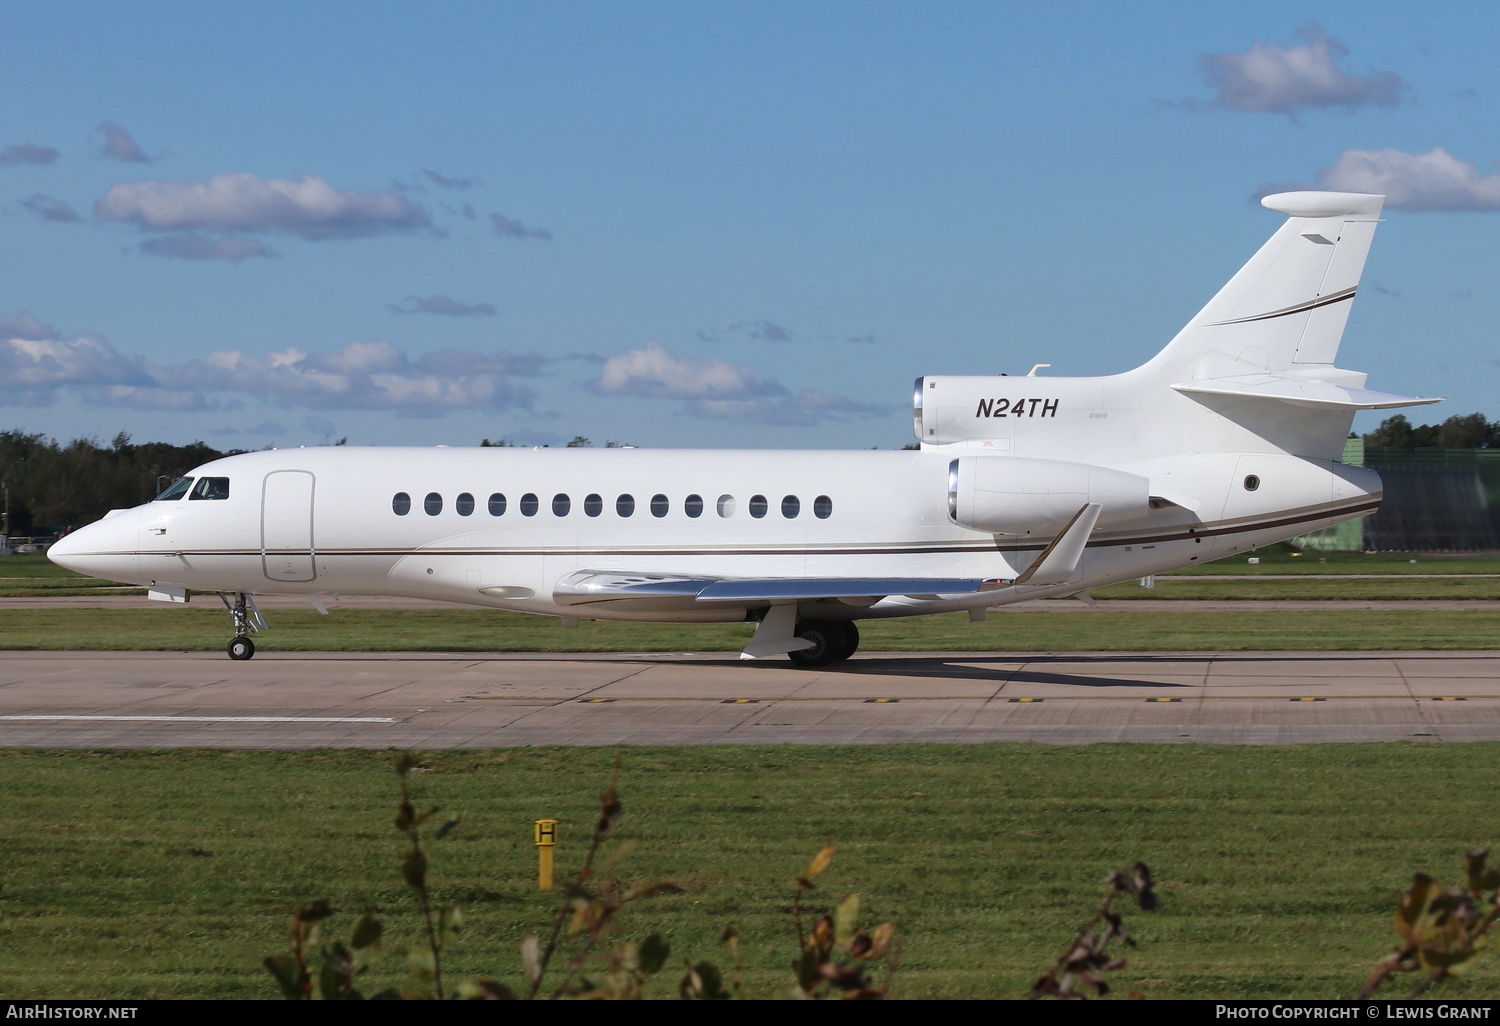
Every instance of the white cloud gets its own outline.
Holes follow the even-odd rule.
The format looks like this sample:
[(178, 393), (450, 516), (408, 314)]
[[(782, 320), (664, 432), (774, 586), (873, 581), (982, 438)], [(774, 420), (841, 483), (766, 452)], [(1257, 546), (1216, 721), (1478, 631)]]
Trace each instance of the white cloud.
[(246, 258), (257, 257), (275, 258), (279, 255), (275, 250), (256, 240), (232, 236), (211, 236), (190, 232), (185, 234), (157, 237), (143, 241), (136, 247), (139, 251), (148, 255), (191, 260), (224, 260), (236, 263)]
[(704, 419), (742, 421), (787, 426), (812, 426), (823, 420), (842, 420), (852, 417), (874, 417), (888, 414), (891, 408), (883, 405), (861, 403), (848, 398), (812, 390), (799, 390), (795, 395), (777, 398), (763, 397), (728, 400), (697, 399), (685, 405), (685, 409), (690, 415)]
[(479, 183), (476, 178), (463, 178), (446, 176), (438, 172), (424, 169), (421, 173), (427, 179), (440, 187), (447, 189), (465, 190), (472, 188)]
[[(400, 349), (388, 342), (353, 342), (332, 353), (312, 354), (294, 348), (257, 357), (238, 351), (218, 351), (198, 361), (155, 369), (155, 377), (168, 388), (249, 394), (287, 406), (320, 409), (390, 410), (404, 416), (438, 416), (455, 409), (529, 409), (536, 396), (533, 390), (510, 380), (510, 375), (492, 365), (491, 369), (468, 373), (430, 373), (424, 366), (425, 357), (414, 365)], [(477, 362), (485, 354), (474, 354)]]
[(314, 240), (360, 237), (430, 229), (432, 221), (424, 210), (391, 191), (367, 193), (336, 189), (321, 177), (304, 176), (297, 180), (265, 179), (244, 172), (215, 174), (206, 182), (145, 181), (114, 184), (94, 206), (95, 216), (104, 221), (129, 222), (149, 231), (277, 232)]
[(20, 206), (39, 217), (44, 221), (58, 223), (67, 223), (79, 221), (80, 217), (68, 203), (46, 195), (37, 193), (20, 202)]
[(467, 304), (444, 295), (434, 295), (426, 297), (409, 296), (402, 302), (409, 305), (386, 304), (386, 309), (395, 314), (426, 313), (454, 316), (493, 316), (496, 312), (495, 305), (487, 303)]
[[(415, 367), (420, 373), (443, 375), (500, 374), (509, 376), (538, 377), (555, 359), (536, 353), (515, 353), (501, 350), (491, 351), (439, 350), (424, 354), (415, 361)], [(588, 357), (568, 357), (584, 359)]]
[(683, 411), (697, 418), (808, 427), (822, 420), (840, 420), (850, 416), (880, 416), (890, 412), (888, 407), (861, 403), (848, 398), (812, 390), (802, 390), (794, 394), (782, 384), (746, 366), (714, 358), (683, 358), (655, 343), (606, 360), (598, 378), (589, 386), (598, 394), (686, 400)]
[(116, 385), (102, 388), (85, 390), (85, 396), (90, 405), (167, 412), (196, 412), (218, 408), (218, 404), (211, 402), (200, 393), (189, 390), (167, 389), (152, 386)]
[(511, 219), (499, 213), (493, 213), (488, 216), (492, 223), (495, 234), (505, 238), (533, 238), (541, 240), (549, 240), (553, 237), (551, 232), (543, 229), (531, 229), (519, 221)]
[(53, 326), (43, 323), (28, 311), (22, 310), (13, 315), (0, 313), (0, 338), (15, 338), (35, 340), (44, 339), (56, 340), (62, 336)]
[[(89, 338), (61, 339), (53, 337), (27, 338), (27, 333), (0, 340), (0, 405), (47, 405), (53, 401), (59, 389), (71, 386), (150, 384), (149, 377), (140, 365), (121, 356), (106, 341)], [(27, 326), (13, 323), (13, 318), (3, 318), (9, 327)], [(51, 330), (37, 321), (36, 325), (52, 335)]]
[(224, 349), (184, 363), (156, 365), (120, 355), (104, 340), (90, 337), (66, 338), (25, 310), (12, 315), (0, 313), (0, 405), (49, 406), (63, 389), (77, 392), (90, 405), (179, 412), (238, 409), (248, 397), (282, 406), (321, 412), (339, 409), (391, 411), (399, 416), (435, 417), (460, 409), (532, 411), (538, 393), (519, 379), (538, 376), (557, 359), (534, 353), (443, 350), (412, 358), (388, 341), (356, 341), (330, 352), (312, 353), (294, 348), (263, 354)]
[(1338, 58), (1349, 50), (1323, 34), (1316, 26), (1299, 32), (1306, 44), (1282, 48), (1256, 41), (1248, 52), (1209, 54), (1202, 58), (1202, 71), (1218, 92), (1212, 103), (1232, 110), (1288, 113), (1299, 107), (1350, 107), (1366, 105), (1390, 106), (1398, 104), (1407, 84), (1392, 72), (1373, 72), (1368, 76), (1351, 75), (1339, 69)]
[(746, 366), (715, 358), (682, 358), (654, 342), (641, 349), (632, 350), (608, 359), (591, 387), (600, 394), (682, 399), (726, 399), (785, 394), (786, 388)]
[(1455, 158), (1439, 147), (1420, 154), (1411, 154), (1395, 149), (1345, 151), (1333, 166), (1319, 170), (1318, 187), (1333, 190), (1387, 195), (1387, 208), (1417, 211), (1500, 211), (1500, 174), (1481, 172), (1475, 164)]
[(33, 165), (50, 164), (56, 161), (60, 153), (56, 149), (31, 143), (9, 145), (0, 150), (0, 165)]
[(97, 131), (103, 135), (103, 155), (109, 158), (127, 162), (150, 163), (152, 159), (146, 155), (126, 129), (114, 122), (105, 122), (98, 126)]

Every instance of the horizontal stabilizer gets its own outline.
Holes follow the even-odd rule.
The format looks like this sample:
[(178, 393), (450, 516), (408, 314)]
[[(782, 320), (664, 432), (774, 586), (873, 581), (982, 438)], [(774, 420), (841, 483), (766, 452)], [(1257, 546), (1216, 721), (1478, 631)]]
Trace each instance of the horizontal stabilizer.
[(1407, 397), (1315, 379), (1280, 375), (1253, 374), (1231, 377), (1215, 378), (1176, 383), (1170, 386), (1179, 392), (1269, 399), (1306, 407), (1354, 410), (1390, 409), (1433, 404), (1444, 400), (1440, 397)]

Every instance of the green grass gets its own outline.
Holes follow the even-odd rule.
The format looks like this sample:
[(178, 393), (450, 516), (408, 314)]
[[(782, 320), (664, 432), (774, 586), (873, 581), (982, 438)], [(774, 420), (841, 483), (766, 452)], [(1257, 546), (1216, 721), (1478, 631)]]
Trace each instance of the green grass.
[[(1257, 651), (1494, 649), (1500, 639), (1500, 610), (1493, 609), (1257, 610), (1247, 612), (1159, 611), (998, 612), (976, 625), (963, 613), (861, 622), (861, 651)], [(593, 652), (716, 652), (739, 650), (752, 633), (748, 625), (586, 623), (575, 629), (563, 628), (557, 619), (490, 610), (337, 610), (325, 618), (309, 610), (275, 610), (267, 615), (273, 629), (255, 637), (260, 651)], [(0, 609), (0, 650), (220, 651), (231, 637), (227, 613), (204, 606), (139, 609)]]
[[(898, 997), (1021, 997), (1096, 906), (1105, 873), (1143, 858), (1159, 878), (1160, 911), (1124, 913), (1139, 944), (1113, 985), (1157, 998), (1331, 998), (1352, 996), (1378, 958), (1393, 948), (1393, 903), (1417, 869), (1452, 883), (1463, 852), (1497, 839), (1491, 781), (1500, 746), (1389, 743), (1284, 747), (1089, 745), (635, 748), (625, 755), (622, 835), (641, 842), (621, 868), (626, 879), (672, 878), (685, 892), (627, 908), (623, 937), (668, 933), (676, 968), (684, 957), (719, 959), (717, 931), (733, 922), (744, 932), (750, 993), (782, 996), (794, 947), (788, 913), (791, 880), (825, 842), (839, 850), (813, 901), (859, 891), (867, 924), (894, 918), (902, 934)], [(0, 750), (4, 865), (0, 904), (0, 998), (255, 998), (276, 994), (259, 960), (284, 948), (287, 916), (299, 902), (327, 896), (350, 917), (368, 906), (381, 910), (392, 946), (415, 942), (418, 927), (396, 872), (395, 781), (388, 752), (55, 752)], [(531, 820), (561, 818), (560, 873), (576, 866), (613, 753), (592, 748), (432, 753), (414, 782), (416, 803), (462, 814), (456, 835), (432, 846), (430, 875), (441, 901), (461, 905), (469, 933), (449, 963), (452, 978), (487, 974), (518, 983), (520, 938), (546, 923), (556, 899), (536, 892)], [(1491, 998), (1500, 980), (1494, 953), (1468, 977), (1439, 987), (1438, 996)], [(400, 954), (388, 952), (373, 977), (388, 984), (401, 978)], [(670, 997), (676, 980), (670, 971), (654, 993)]]
[[(1248, 576), (1291, 574), (1325, 575), (1350, 574), (1500, 574), (1500, 561), (1493, 554), (1321, 552), (1309, 549), (1296, 549), (1284, 543), (1253, 551), (1225, 557), (1213, 562), (1192, 565), (1170, 573), (1175, 576), (1227, 575)], [(1248, 558), (1258, 558), (1259, 564), (1249, 564)]]
[(67, 597), (88, 595), (144, 593), (144, 589), (118, 585), (78, 574), (53, 563), (40, 552), (17, 556), (0, 557), (0, 597)]
[(1237, 577), (1230, 579), (1205, 580), (1194, 576), (1174, 575), (1157, 576), (1153, 588), (1144, 588), (1136, 581), (1092, 589), (1089, 593), (1095, 598), (1113, 600), (1314, 600), (1359, 601), (1500, 600), (1500, 577), (1457, 575), (1437, 577), (1393, 577), (1369, 579), (1330, 574), (1321, 576), (1301, 575), (1294, 578)]

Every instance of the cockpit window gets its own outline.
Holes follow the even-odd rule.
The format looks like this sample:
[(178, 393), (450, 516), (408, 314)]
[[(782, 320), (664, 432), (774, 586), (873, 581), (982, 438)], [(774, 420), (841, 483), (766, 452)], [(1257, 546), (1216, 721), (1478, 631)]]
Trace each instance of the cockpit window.
[(163, 501), (181, 499), (189, 490), (195, 480), (191, 477), (183, 477), (174, 482), (153, 501)]
[(229, 498), (229, 477), (204, 477), (199, 479), (188, 498), (194, 500), (222, 500)]

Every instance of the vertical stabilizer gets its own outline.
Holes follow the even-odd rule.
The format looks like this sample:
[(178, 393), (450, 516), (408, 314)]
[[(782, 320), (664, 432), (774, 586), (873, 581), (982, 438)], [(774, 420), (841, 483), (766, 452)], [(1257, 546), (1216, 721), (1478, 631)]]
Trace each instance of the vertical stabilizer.
[(1383, 203), (1383, 196), (1324, 192), (1290, 192), (1264, 197), (1264, 207), (1289, 215), (1287, 222), (1146, 367), (1162, 372), (1172, 383), (1257, 374), (1281, 374), (1305, 367), (1333, 364)]

